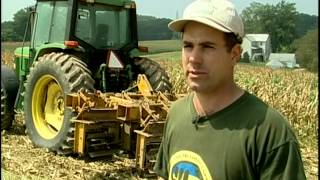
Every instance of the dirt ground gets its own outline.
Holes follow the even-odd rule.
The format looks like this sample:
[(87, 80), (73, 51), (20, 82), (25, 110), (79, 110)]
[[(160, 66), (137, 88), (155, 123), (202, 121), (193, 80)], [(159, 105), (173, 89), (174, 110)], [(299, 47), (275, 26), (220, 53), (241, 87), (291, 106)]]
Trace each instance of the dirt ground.
[(120, 155), (115, 155), (107, 159), (103, 160), (88, 162), (81, 158), (68, 156), (61, 156), (42, 148), (35, 148), (29, 139), (26, 135), (24, 126), (18, 123), (15, 123), (10, 131), (3, 131), (1, 134), (1, 169), (2, 169), (15, 175), (26, 177), (40, 177), (40, 179), (60, 180), (65, 179), (79, 180), (77, 179), (86, 180), (95, 180), (106, 179), (115, 180), (130, 179), (134, 180), (151, 179), (157, 179), (153, 176), (148, 176), (140, 177), (136, 168), (134, 159), (128, 159), (126, 154)]

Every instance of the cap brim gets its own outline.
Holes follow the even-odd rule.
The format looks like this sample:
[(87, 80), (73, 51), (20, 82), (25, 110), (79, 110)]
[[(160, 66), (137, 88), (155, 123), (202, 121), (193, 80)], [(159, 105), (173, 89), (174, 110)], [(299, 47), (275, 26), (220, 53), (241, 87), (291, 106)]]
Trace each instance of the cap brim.
[(201, 18), (197, 17), (198, 18), (188, 18), (178, 19), (173, 21), (168, 24), (169, 29), (176, 32), (181, 32), (183, 31), (186, 24), (191, 21), (200, 23), (208, 26), (219, 30), (225, 32), (229, 33), (232, 32), (232, 31), (223, 26), (218, 23), (215, 22), (211, 20), (209, 20), (205, 18)]

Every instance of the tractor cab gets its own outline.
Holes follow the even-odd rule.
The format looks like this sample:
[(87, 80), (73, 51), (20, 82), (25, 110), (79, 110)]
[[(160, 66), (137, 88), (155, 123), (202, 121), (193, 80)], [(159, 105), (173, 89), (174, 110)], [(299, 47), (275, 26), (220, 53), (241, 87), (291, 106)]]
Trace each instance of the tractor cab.
[(121, 1), (85, 0), (81, 1), (73, 0), (65, 1), (38, 1), (36, 7), (36, 12), (34, 29), (35, 29), (32, 39), (34, 48), (38, 47), (44, 44), (55, 43), (63, 43), (66, 41), (75, 41), (79, 43), (79, 45), (85, 49), (105, 49), (119, 50), (124, 47), (128, 51), (138, 46), (137, 39), (137, 32), (135, 3), (131, 1)]

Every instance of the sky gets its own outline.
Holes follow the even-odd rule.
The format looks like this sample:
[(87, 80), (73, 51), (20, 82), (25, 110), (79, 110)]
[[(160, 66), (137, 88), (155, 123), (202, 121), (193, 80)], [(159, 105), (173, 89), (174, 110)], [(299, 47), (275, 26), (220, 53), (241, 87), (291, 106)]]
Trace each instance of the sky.
[[(137, 7), (137, 13), (141, 15), (148, 15), (153, 16), (159, 18), (165, 18), (176, 19), (176, 17), (181, 17), (184, 9), (189, 3), (194, 0), (135, 0)], [(21, 9), (35, 4), (36, 0), (1, 0), (1, 22), (13, 20), (13, 16), (17, 11)], [(288, 2), (296, 3), (296, 8), (298, 12), (307, 14), (312, 15), (319, 15), (318, 6), (319, 0), (285, 0)], [(235, 5), (239, 13), (245, 8), (250, 6), (250, 2), (251, 3), (255, 1), (264, 4), (270, 4), (275, 5), (282, 0), (231, 0)]]

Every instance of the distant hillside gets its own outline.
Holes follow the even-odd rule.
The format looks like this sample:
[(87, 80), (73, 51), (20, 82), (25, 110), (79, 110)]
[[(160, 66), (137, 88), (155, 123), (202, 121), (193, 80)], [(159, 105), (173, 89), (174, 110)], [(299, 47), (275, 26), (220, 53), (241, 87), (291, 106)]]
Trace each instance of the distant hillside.
[(143, 41), (144, 40), (167, 40), (172, 38), (173, 34), (173, 33), (168, 27), (168, 23), (172, 21), (172, 19), (162, 18), (158, 18), (151, 16), (138, 15), (137, 17), (138, 25), (138, 36), (139, 40)]

